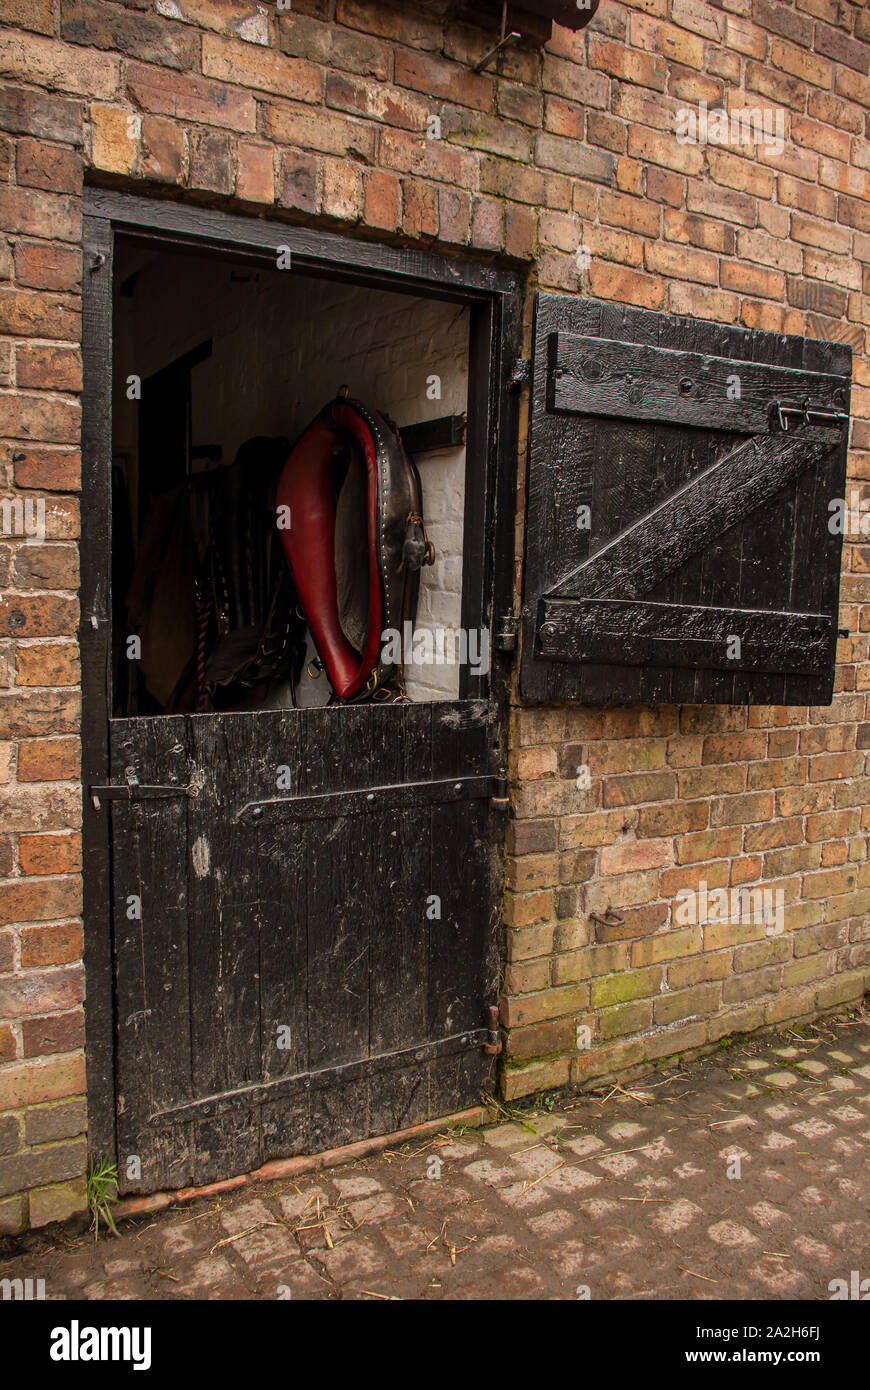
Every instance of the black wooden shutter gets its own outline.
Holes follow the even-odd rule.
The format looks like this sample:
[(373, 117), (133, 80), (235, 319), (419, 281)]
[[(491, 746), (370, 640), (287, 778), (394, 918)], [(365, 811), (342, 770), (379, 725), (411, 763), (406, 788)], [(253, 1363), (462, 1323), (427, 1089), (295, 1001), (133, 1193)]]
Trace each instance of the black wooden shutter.
[(540, 701), (802, 704), (830, 704), (833, 689), (842, 537), (829, 504), (845, 497), (851, 358), (849, 347), (560, 296), (537, 297), (526, 526), (521, 682), (523, 698)]

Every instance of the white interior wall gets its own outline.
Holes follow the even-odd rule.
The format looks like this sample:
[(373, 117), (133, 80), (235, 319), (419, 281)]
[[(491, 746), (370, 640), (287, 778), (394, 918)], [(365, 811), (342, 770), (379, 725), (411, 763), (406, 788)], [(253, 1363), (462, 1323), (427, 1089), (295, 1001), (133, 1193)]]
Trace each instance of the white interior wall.
[[(210, 337), (213, 341), (213, 356), (193, 370), (193, 444), (221, 443), (224, 463), (231, 463), (239, 446), (253, 434), (286, 435), (293, 441), (341, 387), (402, 426), (467, 410), (469, 311), (454, 304), (350, 286), (288, 270), (264, 273), (236, 267), (234, 280), (228, 263), (159, 254), (142, 263), (142, 252), (131, 253), (130, 270), (140, 266), (133, 296), (117, 298), (116, 379), (120, 385), (131, 373), (144, 378)], [(416, 457), (422, 481), (425, 519), (437, 562), (423, 570), (417, 626), (459, 628), (461, 621), (462, 543), (465, 490), (465, 448)], [(460, 684), (457, 665), (408, 666), (407, 693), (415, 700), (456, 698)], [(136, 447), (136, 408), (116, 389), (115, 449), (134, 457)], [(439, 378), (440, 398), (431, 399), (433, 377)]]

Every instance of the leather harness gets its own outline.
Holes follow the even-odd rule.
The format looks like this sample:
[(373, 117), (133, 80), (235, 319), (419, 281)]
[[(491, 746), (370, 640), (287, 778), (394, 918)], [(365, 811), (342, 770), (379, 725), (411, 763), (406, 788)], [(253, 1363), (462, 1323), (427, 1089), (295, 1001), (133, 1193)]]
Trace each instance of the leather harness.
[[(404, 694), (402, 667), (382, 663), (382, 633), (387, 629), (403, 631), (403, 623), (416, 616), (421, 566), (434, 562), (434, 549), (425, 534), (419, 476), (392, 424), (362, 404), (341, 395), (322, 410), (291, 451), (277, 484), (276, 507), (289, 509), (290, 525), (279, 532), (300, 601), (320, 660), (339, 702), (369, 698), (386, 699)], [(340, 601), (336, 545), (336, 517), (341, 483), (355, 467), (364, 476), (364, 516), (354, 517), (355, 526), (365, 525), (366, 560), (365, 593), (355, 595), (365, 610), (364, 640), (356, 645), (349, 640), (347, 619)]]

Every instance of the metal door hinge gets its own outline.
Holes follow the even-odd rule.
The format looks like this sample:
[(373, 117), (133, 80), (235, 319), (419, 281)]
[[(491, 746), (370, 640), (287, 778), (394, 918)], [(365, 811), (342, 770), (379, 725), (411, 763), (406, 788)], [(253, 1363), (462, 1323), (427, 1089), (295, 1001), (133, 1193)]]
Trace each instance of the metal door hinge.
[(489, 1006), (487, 1010), (489, 1019), (489, 1026), (487, 1030), (487, 1040), (483, 1045), (483, 1050), (486, 1054), (495, 1056), (501, 1054), (503, 1047), (499, 1025), (499, 1009), (495, 1006)]
[(511, 808), (507, 779), (503, 770), (495, 780), (495, 791), (490, 800), (490, 806), (493, 811), (507, 813)]
[(528, 359), (520, 358), (515, 361), (511, 374), (508, 380), (508, 389), (515, 390), (521, 386), (530, 382), (531, 378), (531, 361)]
[(499, 619), (496, 629), (494, 638), (496, 649), (503, 652), (516, 652), (520, 618), (513, 614), (505, 614)]

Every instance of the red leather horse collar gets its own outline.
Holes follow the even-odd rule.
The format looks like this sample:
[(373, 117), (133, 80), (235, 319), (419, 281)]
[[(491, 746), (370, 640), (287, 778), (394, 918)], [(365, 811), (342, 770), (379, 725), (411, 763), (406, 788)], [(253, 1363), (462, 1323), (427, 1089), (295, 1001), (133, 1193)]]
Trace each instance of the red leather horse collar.
[[(400, 628), (403, 620), (414, 617), (419, 583), (420, 539), (426, 540), (422, 525), (419, 479), (395, 431), (377, 413), (354, 401), (339, 399), (328, 405), (306, 430), (290, 454), (277, 487), (276, 506), (289, 508), (290, 524), (280, 534), (312, 638), (336, 696), (345, 701), (401, 680), (401, 669), (381, 667), (381, 635), (385, 628)], [(357, 579), (357, 605), (365, 616), (364, 640), (354, 645), (349, 639), (340, 601), (336, 551), (336, 461), (343, 462), (345, 476), (350, 463), (363, 476), (365, 486), (357, 486), (351, 525), (365, 532), (366, 573)]]

